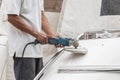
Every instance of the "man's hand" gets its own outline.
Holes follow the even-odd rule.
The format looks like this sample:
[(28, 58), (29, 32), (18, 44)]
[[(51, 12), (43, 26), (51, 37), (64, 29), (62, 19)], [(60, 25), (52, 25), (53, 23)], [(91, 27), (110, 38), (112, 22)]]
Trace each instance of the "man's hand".
[(48, 42), (48, 36), (45, 34), (41, 33), (37, 33), (37, 35), (35, 36), (38, 41), (42, 44), (47, 44)]
[[(44, 32), (48, 35), (48, 38), (57, 38), (56, 34), (54, 34), (54, 32), (52, 30), (47, 18), (42, 10), (42, 28)], [(57, 47), (62, 47), (62, 45), (58, 44), (59, 45), (54, 45)]]

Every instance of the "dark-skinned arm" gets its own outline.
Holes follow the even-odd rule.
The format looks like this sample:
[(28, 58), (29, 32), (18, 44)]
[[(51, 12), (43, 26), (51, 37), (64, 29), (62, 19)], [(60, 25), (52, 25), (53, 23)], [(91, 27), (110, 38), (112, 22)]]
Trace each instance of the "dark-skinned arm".
[(29, 34), (33, 36), (43, 44), (45, 44), (49, 41), (47, 41), (48, 39), (46, 35), (37, 31), (37, 30), (32, 27), (34, 26), (31, 26), (27, 25), (21, 17), (17, 15), (10, 15), (9, 13), (8, 17), (8, 21), (18, 29)]
[[(47, 18), (46, 17), (43, 11), (42, 12), (42, 28), (44, 32), (49, 36), (47, 37), (53, 38), (57, 38), (57, 36), (52, 30)], [(54, 45), (57, 47), (64, 47), (62, 45), (58, 44), (59, 45)]]
[(46, 34), (51, 36), (56, 37), (56, 35), (52, 30), (47, 18), (46, 17), (44, 12), (42, 10), (42, 29)]

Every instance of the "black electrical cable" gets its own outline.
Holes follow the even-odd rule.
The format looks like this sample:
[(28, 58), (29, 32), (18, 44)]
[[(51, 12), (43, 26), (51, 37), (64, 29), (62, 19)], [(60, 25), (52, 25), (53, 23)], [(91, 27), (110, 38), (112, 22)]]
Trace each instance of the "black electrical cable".
[(22, 55), (22, 59), (24, 57), (24, 53), (28, 45), (35, 44), (35, 40), (34, 42), (30, 42), (26, 44), (23, 50)]
[(20, 80), (23, 80), (21, 79), (22, 77), (22, 69), (24, 64), (23, 59), (25, 51), (28, 45), (34, 44), (35, 45), (39, 43), (35, 41), (37, 40), (33, 41), (35, 42), (30, 42), (26, 44), (23, 50), (21, 60), (22, 62), (21, 63), (20, 70), (21, 68), (20, 73)]

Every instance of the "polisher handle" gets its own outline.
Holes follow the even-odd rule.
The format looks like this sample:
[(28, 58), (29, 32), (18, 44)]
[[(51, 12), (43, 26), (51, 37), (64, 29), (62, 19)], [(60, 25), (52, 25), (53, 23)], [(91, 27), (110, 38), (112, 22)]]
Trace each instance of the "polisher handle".
[[(70, 39), (68, 38), (49, 38), (48, 41), (49, 44), (54, 45), (58, 45), (59, 44), (65, 46), (69, 46), (69, 43)], [(34, 43), (35, 45), (41, 43), (37, 40), (36, 39)]]

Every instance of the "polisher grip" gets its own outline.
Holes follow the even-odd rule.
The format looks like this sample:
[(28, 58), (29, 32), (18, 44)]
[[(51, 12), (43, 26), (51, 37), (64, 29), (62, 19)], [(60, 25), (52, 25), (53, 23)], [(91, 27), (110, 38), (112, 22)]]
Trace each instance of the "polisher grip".
[[(70, 39), (68, 38), (48, 38), (48, 43), (52, 45), (58, 45), (59, 44), (65, 46), (69, 46), (69, 43)], [(36, 44), (34, 45), (41, 43), (37, 40), (36, 39), (34, 43)]]

